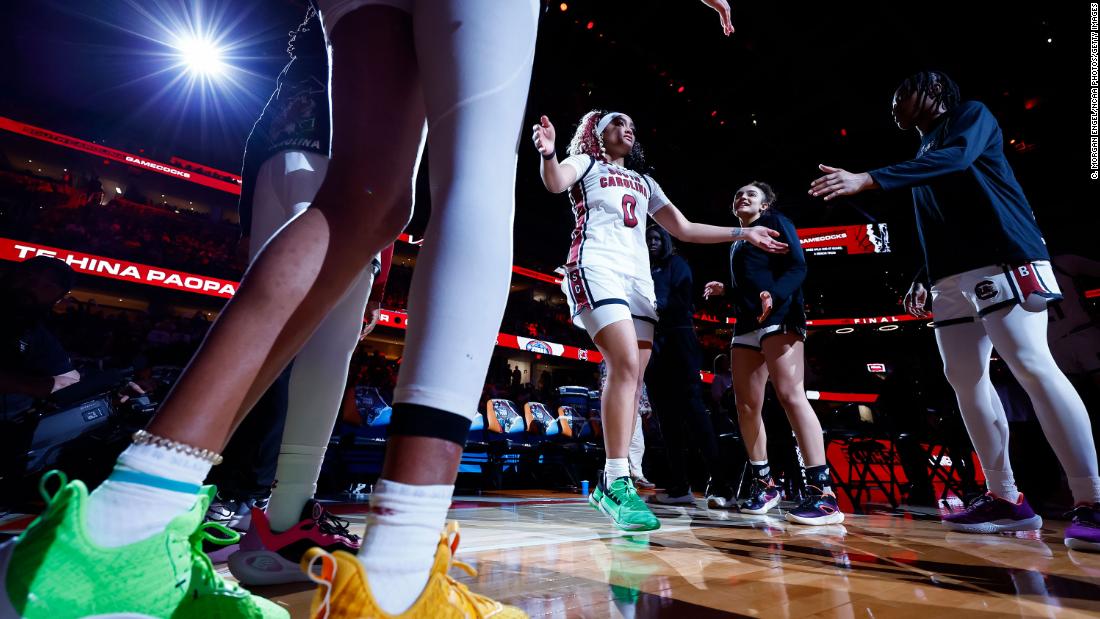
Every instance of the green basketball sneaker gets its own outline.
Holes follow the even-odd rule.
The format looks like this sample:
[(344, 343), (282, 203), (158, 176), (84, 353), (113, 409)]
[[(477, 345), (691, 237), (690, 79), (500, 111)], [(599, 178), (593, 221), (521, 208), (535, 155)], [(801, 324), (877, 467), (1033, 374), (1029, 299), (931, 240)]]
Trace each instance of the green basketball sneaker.
[(608, 487), (605, 478), (602, 474), (596, 487), (589, 497), (589, 504), (609, 517), (615, 525), (624, 530), (637, 531), (657, 530), (660, 526), (660, 522), (645, 503), (639, 496), (630, 477), (626, 476), (615, 479)]
[[(201, 548), (203, 540), (227, 541), (211, 534), (214, 529), (232, 539), (233, 532), (213, 523), (203, 524), (204, 515), (215, 491), (213, 486), (203, 486), (192, 509), (169, 523), (164, 533), (118, 548), (99, 547), (87, 538), (84, 513), (88, 492), (82, 481), (67, 482), (63, 474), (55, 471), (44, 476), (39, 487), (49, 506), (20, 537), (0, 545), (0, 617), (34, 619), (74, 619), (91, 615), (123, 615), (133, 617), (216, 619), (229, 618), (266, 619), (289, 619), (288, 611), (220, 577)], [(55, 476), (60, 479), (61, 487), (51, 498), (45, 486)]]

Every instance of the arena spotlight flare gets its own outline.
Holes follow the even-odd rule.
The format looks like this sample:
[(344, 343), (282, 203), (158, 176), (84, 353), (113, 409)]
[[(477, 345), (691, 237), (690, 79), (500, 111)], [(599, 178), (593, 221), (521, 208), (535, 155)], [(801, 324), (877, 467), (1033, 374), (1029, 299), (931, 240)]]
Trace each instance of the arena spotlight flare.
[(224, 53), (214, 42), (202, 37), (188, 35), (180, 38), (175, 46), (181, 63), (187, 72), (197, 77), (203, 76), (213, 78), (224, 76), (228, 67), (224, 60)]

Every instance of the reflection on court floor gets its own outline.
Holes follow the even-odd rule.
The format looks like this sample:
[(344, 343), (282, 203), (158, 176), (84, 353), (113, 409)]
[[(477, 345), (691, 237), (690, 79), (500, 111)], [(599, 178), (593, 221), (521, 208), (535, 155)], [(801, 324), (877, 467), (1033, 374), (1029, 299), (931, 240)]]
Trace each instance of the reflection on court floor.
[[(480, 571), (473, 579), (456, 570), (454, 575), (480, 592), (521, 607), (534, 617), (596, 618), (601, 617), (772, 617), (913, 618), (964, 617), (1100, 617), (1100, 555), (1070, 551), (1062, 543), (1063, 522), (1052, 521), (1038, 534), (1018, 537), (957, 534), (944, 530), (936, 515), (902, 511), (849, 516), (843, 525), (812, 528), (787, 523), (778, 510), (767, 516), (747, 516), (734, 512), (689, 508), (656, 507), (663, 528), (647, 535), (632, 535), (616, 529), (578, 495), (524, 493), (520, 496), (485, 496), (456, 499), (450, 516), (462, 524), (458, 557)], [(312, 588), (304, 585), (253, 589), (289, 607), (293, 617), (307, 618)], [(358, 532), (363, 528), (362, 504), (334, 505)]]

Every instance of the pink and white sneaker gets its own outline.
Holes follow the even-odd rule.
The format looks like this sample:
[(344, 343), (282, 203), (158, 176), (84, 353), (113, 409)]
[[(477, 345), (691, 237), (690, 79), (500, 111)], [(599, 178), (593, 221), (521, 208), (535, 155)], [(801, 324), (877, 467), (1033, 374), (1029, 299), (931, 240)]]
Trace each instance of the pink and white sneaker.
[(309, 578), (300, 567), (301, 558), (309, 548), (320, 547), (331, 553), (339, 549), (356, 555), (360, 545), (360, 538), (348, 530), (349, 523), (325, 510), (321, 503), (310, 499), (302, 510), (303, 520), (285, 532), (272, 532), (265, 512), (258, 510), (253, 511), (250, 526), (240, 543), (240, 549), (228, 557), (229, 570), (238, 581), (247, 586), (281, 584), (295, 582), (309, 582)]

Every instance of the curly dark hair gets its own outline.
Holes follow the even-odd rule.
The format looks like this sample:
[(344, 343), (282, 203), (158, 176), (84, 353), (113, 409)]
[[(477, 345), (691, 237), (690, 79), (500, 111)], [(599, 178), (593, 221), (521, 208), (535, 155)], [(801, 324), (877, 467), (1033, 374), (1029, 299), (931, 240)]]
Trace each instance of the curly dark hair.
[(296, 29), (290, 32), (287, 50), (288, 55), (293, 59), (299, 57), (314, 58), (327, 56), (327, 51), (325, 38), (318, 13), (312, 5), (307, 10), (303, 20)]
[(765, 182), (755, 180), (745, 184), (753, 186), (759, 189), (763, 194), (762, 204), (767, 204), (769, 208), (774, 208), (777, 199), (777, 195), (771, 185)]
[[(956, 83), (944, 73), (937, 71), (923, 71), (907, 77), (896, 89), (897, 96), (904, 98), (909, 96), (915, 92), (931, 99), (935, 106), (943, 105), (946, 110), (950, 110), (960, 103), (960, 90)], [(941, 87), (938, 93), (932, 92), (932, 86), (938, 83)]]
[[(601, 150), (599, 136), (596, 135), (596, 127), (602, 117), (609, 112), (605, 110), (595, 109), (585, 114), (580, 120), (573, 137), (567, 149), (568, 155), (585, 154), (607, 161), (607, 157)], [(631, 151), (624, 159), (624, 167), (643, 174), (649, 173), (650, 169), (646, 162), (643, 149), (639, 141), (635, 140)]]

